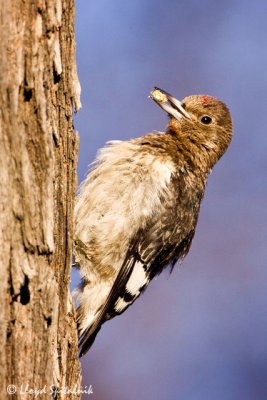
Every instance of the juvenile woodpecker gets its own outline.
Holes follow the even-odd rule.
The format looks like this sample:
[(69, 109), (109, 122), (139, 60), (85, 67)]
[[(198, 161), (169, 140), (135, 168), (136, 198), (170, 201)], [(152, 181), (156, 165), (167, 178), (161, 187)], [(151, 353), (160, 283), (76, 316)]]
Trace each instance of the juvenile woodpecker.
[(79, 268), (82, 276), (82, 284), (76, 291), (78, 303), (77, 313), (80, 355), (87, 352), (104, 322), (125, 311), (139, 296), (145, 289), (151, 280), (169, 265), (172, 269), (177, 261), (183, 259), (188, 252), (195, 232), (201, 201), (203, 197), (208, 174), (229, 146), (232, 135), (232, 123), (229, 111), (225, 104), (216, 98), (205, 95), (195, 95), (187, 97), (181, 102), (163, 90), (155, 88), (150, 96), (170, 117), (165, 133), (155, 132), (127, 141), (110, 141), (99, 153), (80, 189), (75, 210), (75, 227), (74, 250), (75, 262)]

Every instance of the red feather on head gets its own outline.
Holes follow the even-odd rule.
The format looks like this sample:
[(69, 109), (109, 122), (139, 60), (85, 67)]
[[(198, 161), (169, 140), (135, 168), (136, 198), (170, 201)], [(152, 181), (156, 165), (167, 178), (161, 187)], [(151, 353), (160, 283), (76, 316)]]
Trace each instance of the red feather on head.
[[(204, 106), (207, 106), (213, 104), (211, 103), (215, 103), (213, 102), (218, 100), (217, 99), (216, 97), (213, 97), (205, 95), (201, 97), (201, 101)], [(211, 108), (210, 111), (213, 112), (214, 112), (214, 109)]]
[(206, 96), (202, 96), (201, 99), (203, 105), (208, 105), (212, 103), (217, 100), (217, 98), (205, 95)]

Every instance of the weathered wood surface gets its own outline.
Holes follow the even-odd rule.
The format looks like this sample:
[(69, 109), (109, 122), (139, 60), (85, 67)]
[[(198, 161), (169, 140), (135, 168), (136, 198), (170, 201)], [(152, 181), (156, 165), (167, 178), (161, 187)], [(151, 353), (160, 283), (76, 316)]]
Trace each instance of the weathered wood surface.
[[(73, 209), (76, 186), (76, 167), (78, 148), (78, 136), (73, 129), (72, 119), (73, 109), (79, 109), (80, 88), (76, 71), (74, 25), (74, 0), (0, 0), (0, 17), (0, 105), (1, 109), (0, 128), (0, 338), (0, 399), (8, 398), (6, 387), (12, 384), (16, 386), (18, 392), (12, 398), (30, 398), (20, 387), (32, 389), (45, 388), (46, 392), (41, 398), (51, 398), (50, 386), (72, 388), (80, 384), (80, 365), (77, 359), (77, 338), (73, 307), (68, 287), (70, 276), (73, 223)], [(79, 395), (66, 395), (61, 394), (56, 398), (79, 399)]]

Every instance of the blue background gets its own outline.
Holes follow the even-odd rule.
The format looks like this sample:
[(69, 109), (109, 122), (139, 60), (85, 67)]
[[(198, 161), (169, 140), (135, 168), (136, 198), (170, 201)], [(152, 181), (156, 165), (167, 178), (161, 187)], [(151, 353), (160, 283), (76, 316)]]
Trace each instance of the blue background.
[[(75, 128), (80, 132), (79, 182), (84, 178), (89, 163), (93, 161), (97, 149), (110, 139), (128, 139), (155, 130), (163, 130), (167, 122), (167, 115), (147, 97), (154, 85), (161, 87), (180, 99), (190, 94), (208, 94), (216, 96), (226, 102), (231, 110), (234, 122), (234, 137), (231, 147), (210, 176), (197, 230), (190, 253), (182, 265), (175, 268), (171, 276), (166, 272), (152, 282), (144, 295), (121, 316), (104, 325), (91, 350), (82, 360), (84, 386), (93, 385), (92, 399), (141, 400), (159, 399), (178, 400), (267, 400), (267, 231), (267, 118), (267, 2), (263, 1), (159, 0), (90, 0), (76, 0), (77, 63), (82, 90), (82, 108), (75, 118)], [(73, 282), (78, 279), (74, 273)]]

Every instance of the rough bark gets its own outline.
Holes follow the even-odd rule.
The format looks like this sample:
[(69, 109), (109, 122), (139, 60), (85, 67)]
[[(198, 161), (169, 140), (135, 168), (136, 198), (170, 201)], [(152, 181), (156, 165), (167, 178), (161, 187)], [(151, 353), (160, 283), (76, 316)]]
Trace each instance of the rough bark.
[(0, 55), (0, 116), (0, 275), (0, 399), (8, 399), (7, 385), (16, 385), (16, 394), (10, 397), (20, 399), (35, 398), (26, 391), (43, 389), (42, 398), (52, 398), (49, 387), (53, 385), (60, 390), (54, 398), (79, 399), (79, 394), (67, 395), (60, 391), (65, 387), (72, 388), (80, 384), (80, 365), (77, 359), (77, 338), (73, 307), (68, 287), (70, 276), (73, 223), (73, 208), (76, 186), (76, 169), (78, 137), (73, 130), (72, 120), (73, 108), (78, 109), (80, 88), (76, 72), (74, 26), (74, 0), (1, 0), (0, 5)]

